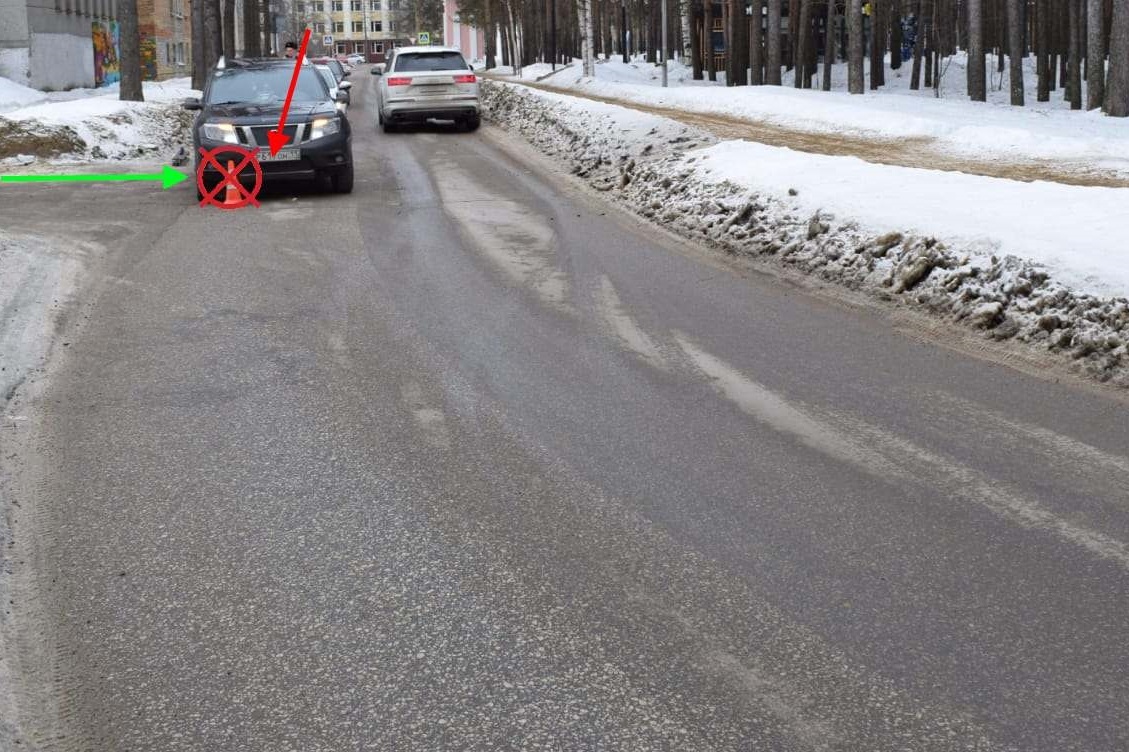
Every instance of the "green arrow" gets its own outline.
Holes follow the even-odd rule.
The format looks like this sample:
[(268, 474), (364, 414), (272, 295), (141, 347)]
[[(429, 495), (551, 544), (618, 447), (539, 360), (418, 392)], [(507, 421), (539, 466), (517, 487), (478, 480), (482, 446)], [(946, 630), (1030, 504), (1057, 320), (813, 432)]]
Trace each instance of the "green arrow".
[(127, 173), (119, 174), (46, 175), (0, 175), (0, 182), (23, 183), (52, 182), (96, 182), (159, 181), (162, 185), (162, 189), (167, 189), (183, 181), (187, 180), (189, 176), (166, 165), (162, 169), (160, 173), (150, 174)]

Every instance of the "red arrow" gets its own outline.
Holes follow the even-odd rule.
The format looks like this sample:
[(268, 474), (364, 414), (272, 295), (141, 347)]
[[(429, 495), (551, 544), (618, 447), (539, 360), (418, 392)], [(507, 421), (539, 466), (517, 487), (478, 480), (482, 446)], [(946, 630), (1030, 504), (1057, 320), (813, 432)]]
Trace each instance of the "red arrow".
[(277, 128), (268, 132), (268, 137), (270, 152), (272, 156), (276, 155), (290, 139), (283, 131), (302, 64), (305, 60), (306, 51), (311, 32), (308, 27), (304, 33), (295, 62), (295, 66)]

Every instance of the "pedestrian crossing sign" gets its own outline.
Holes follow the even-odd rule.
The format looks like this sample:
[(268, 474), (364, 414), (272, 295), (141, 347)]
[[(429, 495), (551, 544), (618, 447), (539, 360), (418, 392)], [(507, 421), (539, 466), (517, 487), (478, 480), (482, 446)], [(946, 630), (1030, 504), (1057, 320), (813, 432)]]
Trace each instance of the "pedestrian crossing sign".
[(430, 46), (430, 32), (419, 32), (418, 37), (417, 44), (420, 46)]

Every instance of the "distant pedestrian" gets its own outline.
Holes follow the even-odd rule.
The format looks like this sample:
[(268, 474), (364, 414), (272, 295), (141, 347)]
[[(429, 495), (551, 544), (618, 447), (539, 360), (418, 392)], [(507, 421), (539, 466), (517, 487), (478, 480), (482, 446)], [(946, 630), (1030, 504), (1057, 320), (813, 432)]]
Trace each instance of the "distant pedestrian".
[(293, 59), (297, 56), (298, 50), (297, 44), (293, 41), (289, 41), (285, 43), (284, 50), (284, 56), (289, 59)]

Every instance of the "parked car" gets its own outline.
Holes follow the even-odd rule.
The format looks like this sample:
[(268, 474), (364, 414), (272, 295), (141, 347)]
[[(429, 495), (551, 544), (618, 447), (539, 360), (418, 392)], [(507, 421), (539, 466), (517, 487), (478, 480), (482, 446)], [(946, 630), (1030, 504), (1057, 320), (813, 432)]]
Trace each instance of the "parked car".
[(329, 93), (337, 104), (337, 109), (342, 112), (346, 112), (351, 101), (350, 91), (352, 84), (347, 81), (338, 81), (329, 65), (315, 64), (314, 67), (319, 73), (329, 89)]
[(321, 57), (312, 59), (311, 62), (315, 64), (320, 64), (329, 66), (333, 71), (335, 76), (339, 82), (350, 76), (350, 72), (340, 60), (332, 57)]
[(377, 108), (378, 120), (386, 132), (393, 132), (399, 126), (406, 123), (421, 123), (431, 120), (451, 120), (471, 131), (478, 129), (480, 122), (479, 88), (477, 77), (459, 50), (439, 47), (404, 47), (395, 49), (388, 63), (375, 65), (371, 73), (380, 77), (377, 87), (378, 97)]
[(365, 63), (366, 59), (364, 55), (359, 53), (355, 53), (346, 57), (346, 62), (351, 65), (359, 65)]
[[(268, 132), (277, 126), (294, 70), (293, 60), (272, 58), (221, 60), (209, 75), (201, 99), (186, 99), (183, 108), (199, 112), (193, 128), (197, 172), (201, 163), (200, 148), (217, 151), (217, 162), (225, 167), (228, 160), (240, 163), (244, 157), (238, 152), (223, 153), (223, 147), (230, 144), (257, 151), (265, 185), (285, 181), (329, 181), (336, 192), (349, 193), (353, 190), (354, 174), (350, 124), (314, 65), (305, 64), (300, 67), (284, 132), (291, 139), (276, 155), (270, 155)], [(221, 174), (209, 163), (205, 163), (203, 177), (204, 189), (210, 192), (221, 182)], [(248, 185), (252, 179), (251, 170), (240, 173), (241, 182)]]

